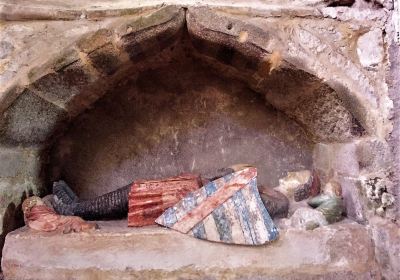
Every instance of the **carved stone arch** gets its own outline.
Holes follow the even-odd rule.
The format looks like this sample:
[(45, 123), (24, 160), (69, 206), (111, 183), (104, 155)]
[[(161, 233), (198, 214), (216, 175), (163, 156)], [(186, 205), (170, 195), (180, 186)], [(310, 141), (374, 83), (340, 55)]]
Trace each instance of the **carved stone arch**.
[[(19, 143), (42, 143), (56, 131), (60, 124), (79, 114), (111, 88), (121, 81), (127, 73), (139, 72), (158, 63), (164, 51), (181, 40), (182, 36), (189, 35), (193, 55), (205, 61), (218, 71), (232, 75), (244, 81), (254, 90), (263, 94), (268, 102), (303, 125), (315, 141), (345, 141), (364, 134), (377, 134), (375, 123), (380, 121), (376, 113), (377, 101), (373, 91), (362, 71), (352, 64), (342, 73), (338, 71), (330, 76), (321, 48), (333, 50), (327, 43), (320, 41), (311, 33), (296, 27), (293, 23), (277, 22), (262, 26), (258, 23), (239, 16), (234, 16), (206, 8), (192, 8), (186, 9), (173, 6), (168, 6), (138, 16), (113, 19), (100, 29), (83, 35), (64, 49), (62, 54), (50, 59), (39, 67), (32, 69), (28, 75), (32, 81), (5, 114), (6, 116), (3, 127), (3, 136)], [(365, 83), (357, 83), (345, 71), (356, 72), (356, 78), (365, 79)], [(21, 116), (21, 111), (26, 112), (27, 123), (23, 123), (23, 116), (13, 122), (13, 116)], [(272, 69), (274, 56), (279, 55), (277, 69)], [(242, 31), (246, 33), (247, 39), (241, 43), (238, 39)], [(22, 104), (38, 104), (27, 111)], [(345, 59), (344, 55), (330, 56), (339, 60)], [(325, 108), (320, 112), (313, 112), (321, 106)], [(45, 117), (47, 125), (42, 125)]]

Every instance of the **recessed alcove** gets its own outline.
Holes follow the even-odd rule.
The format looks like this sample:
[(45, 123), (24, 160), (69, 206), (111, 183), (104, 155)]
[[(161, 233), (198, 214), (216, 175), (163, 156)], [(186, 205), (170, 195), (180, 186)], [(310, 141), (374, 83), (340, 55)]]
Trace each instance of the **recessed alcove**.
[[(238, 51), (228, 50), (222, 44), (218, 53), (229, 53), (231, 57), (218, 55), (213, 59), (207, 52), (218, 47), (206, 41), (199, 42), (185, 31), (177, 34), (173, 42), (165, 49), (157, 62), (138, 60), (144, 65), (141, 70), (126, 68), (112, 87), (80, 114), (61, 126), (61, 132), (52, 137), (48, 150), (49, 158), (45, 166), (48, 186), (55, 180), (65, 179), (82, 198), (94, 197), (128, 184), (135, 180), (160, 178), (188, 172), (210, 175), (220, 168), (240, 163), (251, 163), (259, 168), (259, 185), (274, 187), (288, 172), (313, 168), (313, 149), (317, 142), (347, 141), (362, 135), (365, 131), (334, 90), (317, 78), (303, 71), (287, 65), (269, 72), (269, 61), (259, 61)], [(264, 67), (265, 73), (258, 72), (247, 80), (246, 75), (240, 76), (240, 67), (244, 66), (249, 71), (248, 65), (258, 65), (256, 69)], [(95, 62), (106, 67), (112, 59), (106, 55), (100, 59)], [(53, 83), (39, 83), (44, 91), (43, 85), (53, 85)], [(239, 66), (234, 66), (241, 59)]]
[(258, 167), (260, 184), (267, 186), (277, 186), (279, 178), (285, 177), (286, 172), (312, 168), (312, 149), (314, 144), (308, 137), (301, 126), (293, 120), (266, 102), (264, 96), (251, 90), (245, 83), (234, 79), (228, 79), (210, 71), (210, 67), (193, 57), (180, 54), (167, 65), (157, 69), (151, 69), (126, 78), (120, 85), (107, 93), (88, 110), (72, 121), (65, 133), (54, 145), (51, 151), (52, 159), (48, 165), (50, 169), (50, 179), (48, 183), (60, 179), (66, 180), (82, 197), (87, 198), (102, 194), (139, 179), (150, 179), (166, 177), (186, 172), (191, 172), (209, 175), (222, 167), (242, 163), (251, 163)]
[[(342, 276), (351, 279), (375, 279), (378, 274), (371, 241), (365, 226), (356, 223), (364, 223), (367, 210), (359, 188), (358, 171), (386, 165), (386, 159), (378, 163), (373, 155), (382, 151), (387, 154), (387, 146), (373, 143), (381, 128), (373, 94), (344, 74), (331, 74), (321, 66), (323, 57), (312, 53), (296, 36), (287, 37), (287, 21), (277, 23), (272, 19), (264, 30), (254, 21), (219, 11), (211, 12), (207, 8), (190, 9), (168, 6), (145, 12), (138, 17), (117, 17), (83, 35), (57, 55), (29, 72), (29, 83), (20, 89), (14, 101), (10, 103), (0, 123), (1, 144), (24, 158), (27, 162), (15, 176), (26, 181), (20, 184), (42, 196), (51, 192), (52, 181), (64, 179), (81, 198), (88, 199), (116, 189), (139, 179), (163, 178), (186, 172), (212, 175), (217, 169), (239, 163), (248, 163), (258, 167), (258, 185), (276, 187), (280, 178), (285, 177), (287, 172), (314, 169), (319, 173), (323, 184), (334, 175), (343, 186), (348, 218), (341, 223), (309, 231), (282, 229), (282, 237), (277, 243), (255, 248), (233, 247), (191, 239), (178, 233), (154, 227), (139, 229), (126, 228), (126, 221), (99, 222), (101, 229), (92, 234), (72, 234), (65, 238), (51, 234), (31, 233), (25, 228), (10, 234), (5, 251), (7, 255), (3, 264), (9, 274), (29, 278), (30, 273), (40, 278), (42, 264), (50, 262), (52, 273), (63, 273), (65, 280), (82, 272), (85, 277), (111, 276), (115, 272), (119, 277), (138, 276), (143, 270), (149, 279), (158, 276), (179, 277), (198, 273), (197, 278), (206, 277), (208, 272), (216, 278), (238, 268), (237, 275), (252, 277), (260, 273), (270, 277), (292, 278), (286, 271), (299, 271), (304, 278)], [(14, 252), (12, 248), (26, 248), (33, 257), (37, 240), (48, 240), (40, 258), (31, 258), (23, 274), (15, 269), (24, 264), (25, 257)], [(120, 263), (112, 261), (114, 244), (124, 255)], [(227, 255), (229, 260), (221, 260), (219, 268), (204, 260)], [(63, 258), (51, 258), (60, 243)], [(271, 266), (259, 260), (266, 254), (268, 260), (279, 259)], [(63, 261), (69, 256), (83, 259), (82, 263)], [(181, 254), (171, 246), (184, 244), (185, 253)], [(345, 250), (351, 243), (357, 244), (359, 251)], [(191, 247), (196, 248), (191, 259), (182, 257), (191, 253)], [(243, 263), (239, 260), (242, 253), (250, 258)], [(107, 257), (96, 263), (96, 258), (103, 254)], [(169, 249), (177, 261), (169, 260)], [(365, 259), (352, 261), (360, 254)], [(198, 266), (194, 263), (196, 258), (202, 259)], [(130, 257), (138, 263), (129, 265)], [(161, 256), (154, 265), (151, 259)], [(240, 38), (247, 31), (246, 40)]]

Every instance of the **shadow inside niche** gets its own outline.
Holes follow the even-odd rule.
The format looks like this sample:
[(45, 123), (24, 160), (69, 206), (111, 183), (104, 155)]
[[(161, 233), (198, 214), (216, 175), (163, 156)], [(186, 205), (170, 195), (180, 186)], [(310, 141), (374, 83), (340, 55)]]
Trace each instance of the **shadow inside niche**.
[[(3, 218), (3, 227), (2, 232), (0, 236), (0, 263), (2, 258), (2, 253), (5, 241), (6, 235), (10, 232), (20, 227), (24, 226), (24, 222), (22, 208), (22, 203), (28, 196), (32, 196), (34, 194), (30, 192), (27, 196), (27, 193), (24, 191), (21, 196), (21, 198), (20, 202), (16, 207), (15, 203), (11, 203), (8, 205)], [(2, 275), (0, 274), (0, 280), (2, 280)], [(0, 266), (0, 273), (1, 273), (2, 269)]]

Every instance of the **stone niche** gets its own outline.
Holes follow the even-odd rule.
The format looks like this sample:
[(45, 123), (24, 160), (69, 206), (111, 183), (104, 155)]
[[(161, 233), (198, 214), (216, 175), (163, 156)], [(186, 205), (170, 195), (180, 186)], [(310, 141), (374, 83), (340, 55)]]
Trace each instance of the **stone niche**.
[[(394, 69), (387, 63), (398, 49), (393, 46), (393, 28), (386, 25), (391, 15), (390, 9), (368, 5), (350, 8), (332, 2), (328, 8), (322, 0), (288, 5), (240, 3), (212, 7), (164, 5), (129, 7), (114, 6), (77, 8), (44, 7), (41, 12), (28, 5), (23, 11), (12, 5), (5, 5), (6, 18), (10, 20), (32, 19), (29, 21), (7, 21), (2, 28), (5, 36), (0, 46), (6, 55), (1, 57), (4, 66), (1, 73), (0, 111), (4, 113), (0, 123), (1, 144), (0, 155), (0, 226), (3, 230), (0, 245), (8, 232), (23, 225), (20, 209), (21, 200), (32, 194), (45, 195), (51, 191), (51, 181), (65, 179), (81, 198), (89, 198), (108, 192), (138, 179), (162, 178), (184, 172), (194, 172), (207, 175), (219, 168), (238, 163), (249, 163), (258, 167), (259, 184), (276, 188), (279, 180), (292, 170), (316, 169), (324, 183), (333, 178), (342, 184), (348, 218), (342, 223), (309, 232), (283, 232), (279, 243), (261, 249), (229, 248), (214, 244), (193, 251), (193, 258), (172, 250), (176, 263), (163, 264), (162, 260), (170, 258), (163, 250), (160, 261), (152, 265), (150, 259), (156, 259), (158, 244), (179, 244), (179, 234), (153, 228), (130, 232), (119, 222), (102, 223), (104, 231), (95, 234), (91, 256), (79, 250), (87, 237), (73, 236), (63, 240), (55, 236), (46, 236), (48, 244), (40, 258), (34, 258), (36, 237), (23, 229), (9, 234), (2, 264), (6, 277), (25, 279), (51, 279), (51, 273), (43, 274), (39, 268), (47, 262), (49, 271), (71, 277), (118, 277), (145, 275), (149, 279), (156, 277), (226, 277), (233, 279), (265, 274), (265, 279), (292, 279), (289, 272), (298, 271), (300, 279), (332, 279), (338, 274), (345, 279), (395, 279), (400, 272), (398, 264), (399, 247), (389, 245), (399, 239), (396, 222), (399, 215), (398, 199), (378, 217), (375, 210), (382, 205), (368, 198), (369, 182), (379, 182), (388, 194), (397, 197), (396, 144), (397, 115), (393, 115)], [(107, 261), (111, 256), (102, 238), (106, 238), (138, 263), (129, 265), (124, 258), (119, 264)], [(223, 253), (233, 256), (216, 268), (199, 261), (197, 269), (193, 259), (210, 258)], [(58, 243), (65, 249), (67, 255), (86, 260), (78, 265), (51, 255)], [(144, 244), (147, 237), (150, 245), (124, 251), (124, 236), (134, 243)], [(202, 247), (187, 237), (181, 240), (184, 248)], [(364, 250), (344, 250), (346, 241)], [(96, 264), (92, 257), (97, 253), (107, 256)], [(237, 255), (247, 255), (249, 259), (241, 264)], [(272, 265), (266, 265), (257, 259), (265, 256)], [(309, 253), (302, 255), (294, 249), (304, 250), (310, 245)], [(27, 249), (23, 256), (16, 251)]]

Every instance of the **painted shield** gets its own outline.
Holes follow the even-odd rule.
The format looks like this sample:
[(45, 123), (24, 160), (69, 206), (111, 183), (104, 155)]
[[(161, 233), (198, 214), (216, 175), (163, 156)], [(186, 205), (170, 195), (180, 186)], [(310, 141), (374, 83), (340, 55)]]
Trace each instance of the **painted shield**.
[(217, 242), (246, 245), (260, 245), (274, 240), (278, 238), (278, 231), (265, 207), (262, 202), (257, 187), (257, 168), (250, 167), (225, 176), (209, 183), (200, 189), (189, 194), (174, 206), (167, 209), (156, 221), (160, 225), (191, 235), (197, 238)]

